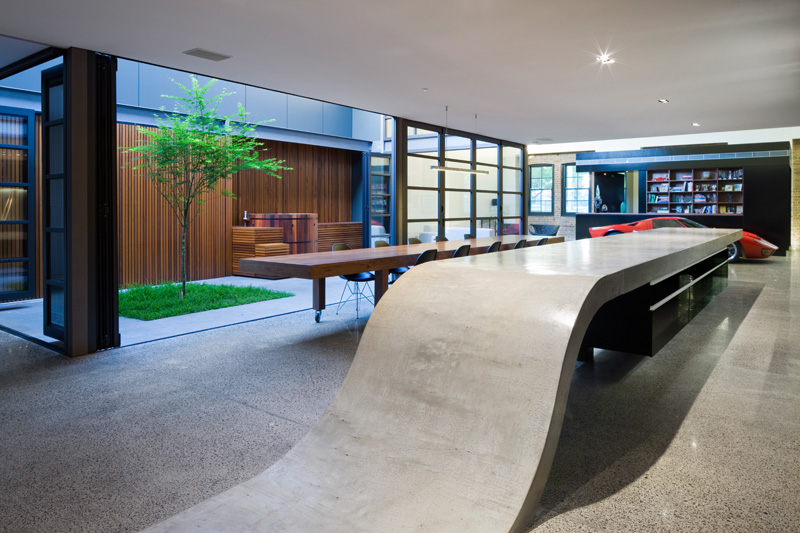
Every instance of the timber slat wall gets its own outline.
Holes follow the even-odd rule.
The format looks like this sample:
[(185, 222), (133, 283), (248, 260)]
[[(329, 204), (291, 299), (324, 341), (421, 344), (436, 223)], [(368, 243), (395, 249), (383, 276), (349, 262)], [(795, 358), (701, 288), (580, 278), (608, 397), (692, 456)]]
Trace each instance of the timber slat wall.
[[(124, 286), (133, 283), (147, 284), (180, 279), (180, 229), (175, 216), (166, 202), (158, 194), (141, 169), (134, 169), (133, 155), (119, 149), (119, 182), (118, 186), (120, 261), (120, 284)], [(187, 234), (187, 277), (192, 280), (226, 276), (229, 271), (227, 256), (227, 235), (229, 227), (230, 200), (219, 195), (208, 195), (199, 217), (197, 206), (193, 212), (194, 217)], [(133, 125), (118, 124), (118, 143), (120, 147), (137, 146), (144, 138)]]
[[(241, 171), (226, 185), (238, 198), (230, 199), (214, 195), (208, 198), (202, 213), (190, 225), (187, 238), (187, 275), (190, 280), (227, 276), (233, 274), (233, 226), (241, 226), (244, 209), (251, 213), (318, 213), (319, 222), (349, 221), (351, 217), (351, 184), (353, 168), (353, 152), (337, 149), (270, 141), (263, 141), (266, 150), (261, 156), (282, 159), (294, 170), (281, 171), (282, 180), (253, 171)], [(151, 283), (180, 279), (179, 231), (175, 216), (148, 180), (142, 177), (142, 170), (133, 170), (132, 155), (119, 151), (119, 174), (120, 284)], [(134, 125), (118, 123), (118, 142), (120, 147), (136, 146), (143, 137)]]
[(269, 141), (263, 141), (264, 151), (261, 158), (275, 158), (286, 161), (285, 165), (294, 169), (280, 172), (281, 180), (253, 171), (241, 171), (232, 184), (231, 190), (237, 198), (234, 202), (235, 212), (231, 225), (243, 225), (243, 211), (250, 213), (317, 213), (319, 223), (350, 221), (352, 216), (351, 185), (353, 166), (353, 153), (345, 150)]
[[(289, 253), (289, 244), (283, 244), (284, 232), (283, 228), (275, 227), (232, 227), (233, 252), (232, 261), (232, 273), (239, 276), (239, 259), (252, 257), (260, 255), (256, 253), (258, 246), (262, 246), (262, 255), (281, 255)], [(270, 246), (271, 244), (280, 245), (280, 246)]]
[[(318, 213), (320, 222), (333, 222), (351, 219), (351, 188), (353, 153), (346, 150), (264, 141), (264, 146), (269, 150), (262, 156), (282, 159), (295, 170), (281, 172), (282, 180), (251, 171), (238, 173), (228, 184), (238, 199), (229, 199), (215, 195), (207, 199), (202, 213), (191, 223), (187, 237), (187, 273), (190, 280), (225, 276), (233, 273), (233, 226), (241, 225), (244, 210), (253, 213), (306, 212)], [(179, 233), (175, 216), (148, 180), (142, 177), (142, 171), (133, 169), (132, 156), (121, 148), (118, 153), (119, 251), (119, 282), (123, 286), (135, 283), (146, 284), (180, 279)], [(36, 114), (36, 172), (35, 181), (36, 215), (36, 297), (42, 297), (41, 216), (42, 171), (41, 166), (41, 116)], [(119, 123), (117, 132), (119, 147), (135, 146), (143, 138), (135, 125)], [(262, 253), (273, 255), (282, 249), (268, 246)]]
[(330, 251), (333, 245), (339, 243), (347, 243), (352, 249), (362, 248), (362, 224), (357, 222), (338, 222), (334, 223), (322, 223), (318, 224), (318, 251)]

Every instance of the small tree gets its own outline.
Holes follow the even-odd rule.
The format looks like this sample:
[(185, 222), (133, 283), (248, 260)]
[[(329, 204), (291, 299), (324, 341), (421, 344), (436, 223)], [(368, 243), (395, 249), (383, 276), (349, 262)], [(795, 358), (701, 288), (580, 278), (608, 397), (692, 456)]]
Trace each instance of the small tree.
[[(158, 126), (155, 130), (139, 127), (138, 131), (147, 138), (142, 145), (126, 149), (135, 155), (136, 169), (142, 169), (171, 208), (177, 219), (180, 231), (180, 243), (182, 299), (186, 292), (186, 236), (189, 225), (202, 210), (206, 194), (217, 191), (218, 184), (238, 171), (249, 169), (259, 170), (279, 179), (278, 170), (293, 170), (283, 165), (284, 161), (272, 158), (260, 160), (258, 148), (259, 142), (252, 134), (256, 125), (246, 123), (246, 112), (240, 103), (236, 114), (225, 116), (218, 116), (218, 108), (223, 99), (233, 93), (223, 92), (216, 96), (208, 96), (209, 89), (217, 81), (213, 79), (201, 87), (193, 75), (191, 88), (175, 82), (184, 91), (182, 96), (164, 95), (176, 101), (175, 111), (166, 115), (166, 119), (156, 116)], [(234, 199), (233, 193), (223, 186), (220, 193)]]

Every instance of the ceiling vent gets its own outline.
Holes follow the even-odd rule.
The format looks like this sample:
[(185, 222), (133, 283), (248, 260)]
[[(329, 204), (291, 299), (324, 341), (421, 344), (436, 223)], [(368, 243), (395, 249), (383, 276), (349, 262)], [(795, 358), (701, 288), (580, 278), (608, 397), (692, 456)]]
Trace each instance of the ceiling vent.
[(199, 48), (195, 48), (190, 50), (184, 51), (183, 53), (188, 55), (200, 58), (213, 61), (220, 61), (231, 58), (232, 56), (219, 53)]

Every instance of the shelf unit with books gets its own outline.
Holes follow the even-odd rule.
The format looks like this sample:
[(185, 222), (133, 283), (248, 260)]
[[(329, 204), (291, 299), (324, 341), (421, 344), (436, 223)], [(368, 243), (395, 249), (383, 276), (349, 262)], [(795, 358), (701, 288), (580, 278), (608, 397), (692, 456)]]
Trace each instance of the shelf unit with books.
[(692, 214), (743, 214), (743, 168), (721, 168), (717, 169), (655, 170), (647, 172), (646, 195), (647, 213)]

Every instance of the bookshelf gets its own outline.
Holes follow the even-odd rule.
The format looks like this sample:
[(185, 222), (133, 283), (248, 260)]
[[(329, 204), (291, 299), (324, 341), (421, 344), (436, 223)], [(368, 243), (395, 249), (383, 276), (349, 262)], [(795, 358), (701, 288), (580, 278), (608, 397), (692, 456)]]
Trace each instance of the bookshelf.
[(726, 168), (725, 169), (655, 170), (647, 172), (647, 213), (670, 214), (743, 214), (743, 168)]

